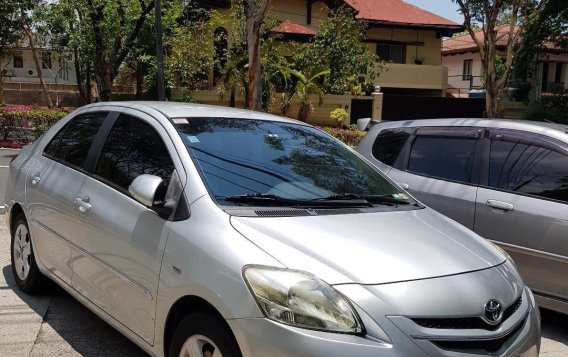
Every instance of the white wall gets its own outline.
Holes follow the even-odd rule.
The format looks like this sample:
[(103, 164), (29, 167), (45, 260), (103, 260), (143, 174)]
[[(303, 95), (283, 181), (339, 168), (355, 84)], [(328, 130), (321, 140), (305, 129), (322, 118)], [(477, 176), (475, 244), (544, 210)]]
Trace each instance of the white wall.
[(472, 68), (473, 82), (473, 87), (480, 87), (481, 85), (481, 65), (481, 60), (478, 53), (468, 52), (470, 53), (452, 55), (442, 56), (442, 65), (448, 67), (448, 87), (452, 94), (457, 93), (457, 89), (459, 89), (463, 92), (468, 93), (470, 86), (470, 81), (462, 79), (464, 61), (471, 59), (473, 60)]
[[(9, 56), (7, 60), (2, 62), (2, 69), (5, 69), (13, 74), (10, 78), (4, 78), (4, 82), (14, 82), (39, 83), (39, 79), (37, 73), (31, 50), (27, 49), (14, 51), (22, 54), (23, 58), (23, 68), (14, 68), (13, 56)], [(59, 68), (59, 61), (53, 53), (51, 57), (52, 65), (51, 70), (47, 69), (42, 69), (43, 80), (47, 83), (55, 83), (56, 81), (60, 84), (76, 84), (76, 78), (75, 74), (74, 63), (70, 54), (66, 55), (66, 57), (70, 58), (67, 62), (66, 70)], [(28, 71), (32, 71), (34, 75), (28, 75)], [(38, 55), (42, 52), (38, 49)]]

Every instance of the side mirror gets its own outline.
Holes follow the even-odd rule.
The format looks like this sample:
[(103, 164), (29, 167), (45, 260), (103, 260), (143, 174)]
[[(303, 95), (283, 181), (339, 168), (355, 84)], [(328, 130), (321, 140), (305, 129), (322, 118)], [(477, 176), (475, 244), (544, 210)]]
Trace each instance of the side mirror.
[(166, 193), (164, 188), (163, 181), (160, 177), (147, 174), (142, 174), (134, 179), (132, 183), (129, 187), (129, 192), (132, 196), (135, 199), (146, 207), (152, 208), (158, 205), (163, 205), (163, 201)]
[(361, 131), (365, 131), (368, 129), (369, 125), (372, 120), (371, 118), (363, 118), (357, 120), (357, 128)]

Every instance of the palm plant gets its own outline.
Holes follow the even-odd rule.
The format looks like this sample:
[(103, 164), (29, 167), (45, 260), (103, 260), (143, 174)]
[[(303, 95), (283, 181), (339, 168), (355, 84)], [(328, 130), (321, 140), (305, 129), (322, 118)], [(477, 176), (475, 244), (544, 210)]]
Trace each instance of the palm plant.
[(294, 97), (297, 97), (300, 103), (297, 118), (299, 120), (305, 122), (313, 111), (312, 95), (317, 95), (319, 99), (319, 104), (321, 105), (323, 101), (323, 92), (321, 80), (322, 78), (331, 72), (328, 70), (324, 70), (316, 73), (310, 76), (307, 76), (296, 70), (285, 67), (281, 67), (280, 70), (287, 83), (294, 83), (289, 87), (293, 89), (284, 98), (282, 106), (282, 112), (285, 115), (289, 109), (290, 103)]

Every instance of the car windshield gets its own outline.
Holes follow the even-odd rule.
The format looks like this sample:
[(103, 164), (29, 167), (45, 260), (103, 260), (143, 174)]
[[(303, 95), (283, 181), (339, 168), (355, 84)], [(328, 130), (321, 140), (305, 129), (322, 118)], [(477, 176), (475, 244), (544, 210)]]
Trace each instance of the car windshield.
[(195, 161), (212, 196), (220, 203), (226, 205), (267, 205), (299, 205), (305, 201), (307, 206), (333, 202), (349, 204), (368, 204), (372, 206), (375, 202), (392, 205), (403, 204), (414, 204), (415, 202), (390, 183), (376, 170), (339, 142), (320, 130), (306, 125), (274, 121), (228, 118), (192, 118), (173, 120)]

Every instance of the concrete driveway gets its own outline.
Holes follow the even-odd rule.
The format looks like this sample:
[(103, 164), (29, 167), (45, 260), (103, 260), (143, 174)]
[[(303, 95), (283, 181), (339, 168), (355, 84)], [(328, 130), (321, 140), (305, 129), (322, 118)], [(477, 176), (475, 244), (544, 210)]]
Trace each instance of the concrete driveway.
[[(0, 216), (0, 356), (59, 356), (63, 357), (78, 356), (146, 356), (144, 352), (54, 284), (50, 286), (43, 295), (29, 296), (19, 291), (15, 285), (10, 264), (10, 238), (6, 223), (6, 216)], [(543, 335), (541, 355), (553, 357), (568, 357), (568, 316), (549, 311), (542, 310), (542, 325)], [(3, 205), (9, 161), (16, 151), (0, 149), (0, 201)]]

